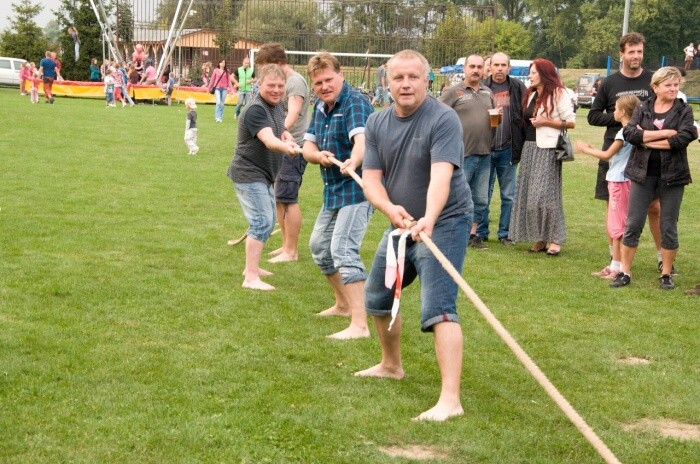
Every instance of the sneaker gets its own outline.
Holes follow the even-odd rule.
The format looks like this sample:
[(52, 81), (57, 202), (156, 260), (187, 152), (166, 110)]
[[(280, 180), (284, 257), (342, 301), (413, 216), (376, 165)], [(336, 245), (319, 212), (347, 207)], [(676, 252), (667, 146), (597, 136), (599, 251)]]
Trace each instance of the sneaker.
[[(675, 262), (672, 266), (671, 275), (674, 276), (678, 276), (678, 272), (676, 268), (675, 267)], [(657, 267), (658, 272), (661, 273), (663, 268), (663, 264), (662, 261), (659, 261)]]
[(663, 274), (659, 279), (660, 283), (660, 288), (666, 290), (670, 290), (675, 288), (675, 284), (673, 283), (672, 276), (667, 274)]
[(631, 282), (631, 276), (623, 272), (619, 272), (615, 277), (615, 279), (611, 282), (609, 286), (612, 288), (617, 288), (629, 285)]
[(507, 237), (503, 237), (505, 238), (500, 238), (499, 241), (501, 244), (507, 247), (510, 247), (514, 245), (516, 243)]
[(475, 236), (474, 238), (470, 240), (469, 245), (471, 247), (477, 249), (488, 249), (488, 246), (486, 245), (481, 237)]

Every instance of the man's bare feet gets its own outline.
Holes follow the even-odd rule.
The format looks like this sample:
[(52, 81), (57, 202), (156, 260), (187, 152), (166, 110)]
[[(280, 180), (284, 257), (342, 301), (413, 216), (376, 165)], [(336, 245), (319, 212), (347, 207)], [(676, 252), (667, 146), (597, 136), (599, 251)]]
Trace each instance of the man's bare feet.
[(248, 289), (266, 291), (270, 291), (275, 290), (275, 287), (260, 280), (261, 279), (257, 279), (252, 281), (244, 281), (241, 287)]
[(327, 338), (339, 340), (347, 340), (365, 338), (371, 337), (368, 328), (358, 328), (351, 325), (351, 326), (341, 331), (327, 336)]
[(269, 263), (276, 263), (293, 262), (298, 260), (298, 256), (296, 256), (290, 255), (284, 252), (283, 252), (266, 261)]
[(359, 377), (369, 377), (388, 378), (392, 379), (399, 380), (403, 379), (405, 374), (402, 368), (400, 367), (397, 369), (391, 369), (384, 367), (381, 363), (374, 366), (364, 370), (354, 373), (354, 376)]
[(452, 417), (459, 416), (464, 413), (462, 406), (460, 404), (454, 405), (444, 405), (439, 402), (432, 408), (422, 413), (418, 416), (413, 418), (414, 421), (425, 421), (442, 422)]
[[(261, 277), (268, 277), (274, 275), (272, 272), (259, 268), (259, 270), (258, 275)], [(243, 276), (245, 276), (245, 268), (241, 274)]]
[(317, 316), (324, 317), (332, 316), (351, 317), (351, 310), (347, 310), (340, 309), (337, 305), (331, 307), (316, 314)]
[(273, 250), (268, 253), (268, 256), (276, 256), (282, 253), (283, 252), (283, 248), (281, 246), (280, 248)]

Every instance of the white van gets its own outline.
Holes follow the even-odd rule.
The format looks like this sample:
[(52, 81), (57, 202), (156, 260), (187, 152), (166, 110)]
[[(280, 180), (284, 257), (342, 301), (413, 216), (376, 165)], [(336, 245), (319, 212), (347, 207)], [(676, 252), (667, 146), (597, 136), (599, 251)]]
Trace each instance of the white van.
[(22, 64), (26, 62), (26, 60), (17, 58), (0, 57), (0, 84), (9, 85), (20, 85), (20, 72)]

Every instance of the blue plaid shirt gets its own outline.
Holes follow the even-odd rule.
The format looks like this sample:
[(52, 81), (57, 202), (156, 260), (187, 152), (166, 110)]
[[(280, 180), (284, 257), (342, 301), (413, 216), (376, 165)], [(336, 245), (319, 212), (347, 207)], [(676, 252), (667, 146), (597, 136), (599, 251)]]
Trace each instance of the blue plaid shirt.
[[(345, 81), (340, 93), (332, 109), (326, 115), (325, 104), (320, 100), (314, 109), (312, 119), (304, 139), (313, 142), (323, 151), (330, 151), (341, 162), (350, 158), (353, 146), (352, 137), (357, 134), (363, 134), (366, 122), (373, 109), (369, 101), (358, 91), (353, 88)], [(366, 201), (365, 197), (361, 188), (350, 176), (343, 175), (337, 166), (333, 165), (328, 168), (321, 166), (321, 175), (324, 182), (324, 210), (339, 209), (345, 206), (357, 204)], [(356, 173), (361, 176), (361, 168), (357, 167)]]

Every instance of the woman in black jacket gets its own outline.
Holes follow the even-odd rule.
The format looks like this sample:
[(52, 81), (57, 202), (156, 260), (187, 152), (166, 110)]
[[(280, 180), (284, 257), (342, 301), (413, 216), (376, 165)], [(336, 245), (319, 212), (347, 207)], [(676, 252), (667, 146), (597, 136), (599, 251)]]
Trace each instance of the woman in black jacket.
[(678, 248), (677, 223), (685, 186), (692, 181), (687, 156), (687, 146), (698, 137), (691, 108), (677, 97), (681, 78), (680, 73), (676, 67), (664, 67), (654, 73), (651, 83), (654, 94), (637, 109), (623, 132), (625, 140), (635, 145), (624, 174), (631, 182), (627, 223), (622, 242), (622, 270), (610, 285), (614, 288), (628, 285), (631, 280), (631, 268), (649, 205), (656, 196), (661, 200), (661, 232), (662, 274), (660, 278), (660, 288), (669, 290), (675, 288), (670, 274)]

